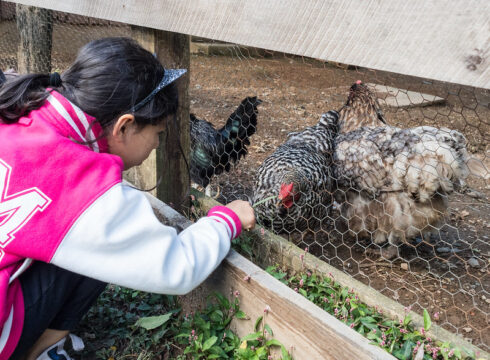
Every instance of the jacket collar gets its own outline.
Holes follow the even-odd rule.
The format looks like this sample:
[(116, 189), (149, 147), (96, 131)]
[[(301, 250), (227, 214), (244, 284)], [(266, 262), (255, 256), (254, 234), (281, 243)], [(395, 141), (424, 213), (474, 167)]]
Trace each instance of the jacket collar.
[(48, 112), (55, 121), (57, 126), (64, 135), (78, 142), (82, 143), (91, 142), (86, 145), (96, 152), (108, 152), (108, 144), (102, 128), (99, 123), (95, 121), (95, 118), (85, 113), (78, 107), (56, 91), (51, 91), (49, 96), (43, 105), (39, 110)]

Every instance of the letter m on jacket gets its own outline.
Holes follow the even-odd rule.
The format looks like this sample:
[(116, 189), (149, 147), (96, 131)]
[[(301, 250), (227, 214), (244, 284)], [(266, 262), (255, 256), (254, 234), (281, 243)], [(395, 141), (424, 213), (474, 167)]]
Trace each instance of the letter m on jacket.
[[(23, 190), (13, 194), (8, 194), (11, 172), (12, 174), (12, 168), (0, 158), (0, 247), (3, 248), (15, 238), (14, 234), (22, 228), (38, 211), (43, 211), (51, 203), (51, 199), (46, 196), (42, 191), (35, 187)], [(0, 248), (0, 261), (3, 256), (3, 252)]]

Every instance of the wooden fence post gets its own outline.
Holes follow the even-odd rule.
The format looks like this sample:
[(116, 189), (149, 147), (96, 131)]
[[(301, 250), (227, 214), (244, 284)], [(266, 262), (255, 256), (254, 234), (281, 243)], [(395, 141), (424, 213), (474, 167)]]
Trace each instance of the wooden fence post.
[[(156, 151), (154, 150), (146, 160), (139, 166), (131, 168), (124, 173), (124, 177), (140, 189), (150, 189), (156, 186), (157, 182), (157, 172)], [(131, 26), (131, 36), (144, 48), (152, 53), (155, 53), (156, 43), (155, 33), (159, 30), (137, 26)], [(150, 192), (153, 196), (157, 196), (157, 191), (156, 188)]]
[[(178, 80), (179, 100), (179, 106), (176, 118), (176, 125), (171, 118), (167, 125), (167, 130), (162, 137), (159, 149), (154, 153), (139, 167), (127, 172), (127, 179), (141, 188), (151, 188), (156, 182), (161, 177), (161, 182), (156, 191), (157, 197), (180, 212), (187, 204), (190, 184), (187, 164), (189, 164), (190, 144), (189, 105), (188, 89), (189, 85), (189, 75), (187, 74)], [(189, 69), (190, 63), (190, 36), (135, 26), (132, 26), (132, 36), (142, 46), (149, 51), (156, 54), (161, 63), (167, 68), (182, 68)]]
[(17, 26), (20, 34), (20, 41), (18, 51), (18, 73), (47, 73), (51, 72), (51, 60), (52, 38), (53, 27), (52, 16), (52, 11), (45, 9), (17, 4), (16, 11)]
[[(161, 151), (157, 151), (157, 174), (162, 177), (162, 181), (157, 190), (157, 197), (170, 205), (178, 211), (182, 211), (188, 204), (188, 199), (190, 184), (188, 166), (190, 166), (190, 136), (189, 97), (188, 92), (190, 75), (188, 73), (178, 80), (179, 107), (177, 113), (175, 122), (170, 118), (167, 126), (167, 130), (163, 135), (161, 141)], [(184, 68), (189, 70), (190, 64), (190, 36), (182, 34), (163, 31), (157, 31), (156, 52), (159, 59), (166, 68)]]

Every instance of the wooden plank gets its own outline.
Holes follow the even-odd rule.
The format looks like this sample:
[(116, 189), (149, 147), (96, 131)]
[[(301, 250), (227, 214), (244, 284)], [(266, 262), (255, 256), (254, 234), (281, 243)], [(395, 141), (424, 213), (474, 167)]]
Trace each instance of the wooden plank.
[[(226, 296), (231, 295), (235, 291), (239, 291), (241, 309), (249, 315), (252, 320), (235, 320), (232, 324), (232, 329), (241, 337), (253, 332), (254, 321), (263, 314), (266, 307), (270, 308), (265, 319), (274, 332), (274, 337), (284, 344), (288, 350), (292, 349), (293, 358), (314, 360), (353, 359), (366, 360), (370, 359), (391, 360), (396, 359), (380, 348), (369, 344), (369, 340), (365, 338), (299, 294), (295, 292), (237, 253), (233, 249), (219, 268), (202, 284), (191, 293), (181, 298), (187, 311), (205, 306), (207, 295), (217, 290)], [(182, 230), (191, 224), (191, 222), (151, 195), (147, 195), (155, 212), (161, 221)], [(243, 280), (246, 275), (250, 276), (250, 281)]]
[(15, 0), (14, 2), (94, 17), (245, 45), (336, 62), (482, 88), (490, 89), (490, 69), (488, 56), (490, 51), (490, 0), (453, 1), (439, 0), (415, 0), (411, 1), (391, 0), (311, 0), (306, 2), (302, 0), (250, 0), (246, 1), (210, 0), (116, 0), (112, 1), (94, 0)]

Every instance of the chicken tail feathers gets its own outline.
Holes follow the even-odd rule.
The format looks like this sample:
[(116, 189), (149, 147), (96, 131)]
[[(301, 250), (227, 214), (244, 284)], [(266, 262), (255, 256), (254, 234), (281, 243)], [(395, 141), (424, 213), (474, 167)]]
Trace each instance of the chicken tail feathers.
[(191, 142), (193, 143), (191, 157), (191, 179), (196, 183), (204, 187), (208, 185), (212, 177), (230, 170), (232, 163), (236, 163), (239, 159), (247, 154), (247, 147), (250, 143), (249, 137), (253, 135), (256, 131), (257, 121), (257, 106), (263, 102), (256, 97), (246, 97), (238, 107), (229, 117), (225, 125), (220, 130), (215, 130), (211, 123), (196, 118), (192, 113), (190, 117), (191, 123)]
[(235, 111), (231, 114), (226, 123), (218, 132), (218, 142), (216, 158), (217, 163), (225, 166), (227, 171), (231, 163), (235, 163), (248, 152), (247, 147), (250, 143), (249, 138), (256, 132), (257, 126), (257, 107), (263, 102), (256, 97), (246, 97), (241, 103)]

